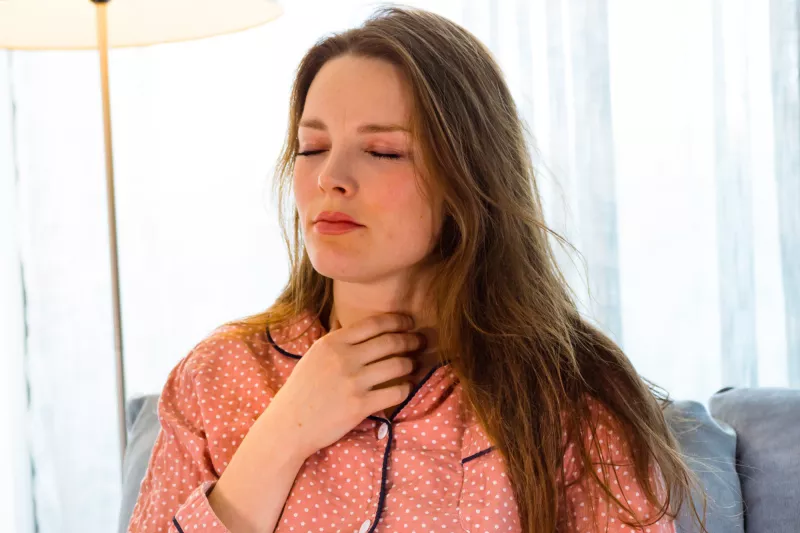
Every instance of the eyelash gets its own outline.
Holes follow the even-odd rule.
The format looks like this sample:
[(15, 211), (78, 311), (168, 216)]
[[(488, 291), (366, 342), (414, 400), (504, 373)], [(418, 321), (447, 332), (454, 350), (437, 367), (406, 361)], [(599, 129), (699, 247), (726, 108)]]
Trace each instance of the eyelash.
[[(371, 151), (365, 151), (368, 153), (377, 158), (382, 159), (397, 160), (402, 158), (401, 154), (386, 153), (382, 153)], [(310, 151), (300, 152), (296, 155), (301, 156), (310, 156), (317, 155), (325, 150), (312, 150)]]

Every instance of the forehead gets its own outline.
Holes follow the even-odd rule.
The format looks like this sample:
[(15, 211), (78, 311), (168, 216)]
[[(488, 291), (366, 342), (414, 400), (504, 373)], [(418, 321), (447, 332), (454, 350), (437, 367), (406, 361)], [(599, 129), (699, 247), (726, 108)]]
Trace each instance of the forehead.
[(346, 55), (329, 61), (322, 67), (313, 80), (306, 97), (303, 113), (303, 117), (313, 117), (321, 120), (331, 127), (355, 127), (365, 122), (384, 122), (408, 125), (411, 109), (408, 86), (401, 70), (393, 64), (383, 60)]

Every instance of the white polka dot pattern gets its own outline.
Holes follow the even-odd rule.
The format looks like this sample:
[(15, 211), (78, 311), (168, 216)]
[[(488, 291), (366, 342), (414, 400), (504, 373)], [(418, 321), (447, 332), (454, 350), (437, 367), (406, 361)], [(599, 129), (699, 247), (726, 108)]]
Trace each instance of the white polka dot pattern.
[[(518, 511), (503, 460), (471, 413), (465, 407), (457, 379), (446, 365), (433, 371), (392, 419), (385, 434), (378, 432), (384, 423), (370, 416), (336, 443), (309, 456), (298, 473), (275, 531), (279, 533), (298, 532), (473, 532), (520, 532)], [(322, 325), (307, 313), (289, 326), (271, 331), (272, 343), (266, 331), (247, 326), (224, 326), (195, 347), (170, 373), (158, 406), (161, 427), (131, 520), (128, 533), (186, 532), (228, 533), (209, 505), (207, 496), (251, 427), (291, 373), (297, 361), (324, 332)], [(596, 510), (616, 519), (616, 515), (598, 493), (578, 484), (579, 490), (570, 489), (572, 519), (568, 531), (582, 532), (586, 498), (597, 498)], [(612, 520), (608, 532), (632, 531)], [(671, 523), (645, 531), (673, 533)], [(630, 479), (630, 499), (638, 489)], [(609, 452), (621, 450), (615, 439)]]
[[(596, 401), (590, 405), (591, 419), (595, 429), (594, 437), (587, 431), (586, 442), (592, 462), (600, 479), (604, 480), (616, 498), (626, 503), (634, 512), (633, 517), (607, 495), (601, 487), (590, 476), (581, 476), (580, 460), (573, 444), (569, 444), (564, 457), (567, 505), (567, 509), (561, 514), (559, 531), (567, 531), (571, 533), (592, 533), (596, 531), (615, 533), (631, 532), (662, 533), (675, 533), (675, 525), (666, 515), (654, 524), (638, 528), (630, 527), (628, 523), (649, 523), (659, 513), (644, 497), (644, 493), (636, 478), (631, 455), (627, 443), (609, 411)], [(656, 493), (660, 502), (665, 500), (666, 490), (660, 471), (655, 467), (651, 472), (651, 481), (655, 481)]]

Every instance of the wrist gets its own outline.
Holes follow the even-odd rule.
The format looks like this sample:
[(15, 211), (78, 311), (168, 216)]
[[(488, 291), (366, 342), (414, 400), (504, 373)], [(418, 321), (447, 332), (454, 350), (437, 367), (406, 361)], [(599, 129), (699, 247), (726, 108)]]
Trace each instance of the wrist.
[(253, 428), (258, 434), (262, 435), (277, 447), (275, 451), (281, 454), (289, 464), (296, 464), (300, 468), (307, 458), (319, 450), (308, 448), (308, 440), (304, 435), (302, 428), (298, 424), (279, 414), (277, 409), (268, 408), (259, 418)]

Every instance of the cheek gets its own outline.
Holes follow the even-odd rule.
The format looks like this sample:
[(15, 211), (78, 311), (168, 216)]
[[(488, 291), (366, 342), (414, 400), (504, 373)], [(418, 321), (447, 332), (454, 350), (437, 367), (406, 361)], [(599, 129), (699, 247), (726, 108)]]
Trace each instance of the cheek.
[(388, 242), (403, 242), (405, 246), (411, 246), (415, 248), (427, 248), (433, 237), (434, 211), (431, 205), (430, 199), (423, 195), (413, 180), (407, 179), (394, 183), (389, 187), (382, 188), (379, 194), (374, 197), (374, 209), (382, 215), (385, 222), (384, 227)]
[(304, 172), (302, 168), (296, 168), (294, 173), (292, 185), (296, 204), (299, 212), (304, 214), (308, 205), (314, 194), (317, 187), (316, 179), (310, 177), (309, 172)]

